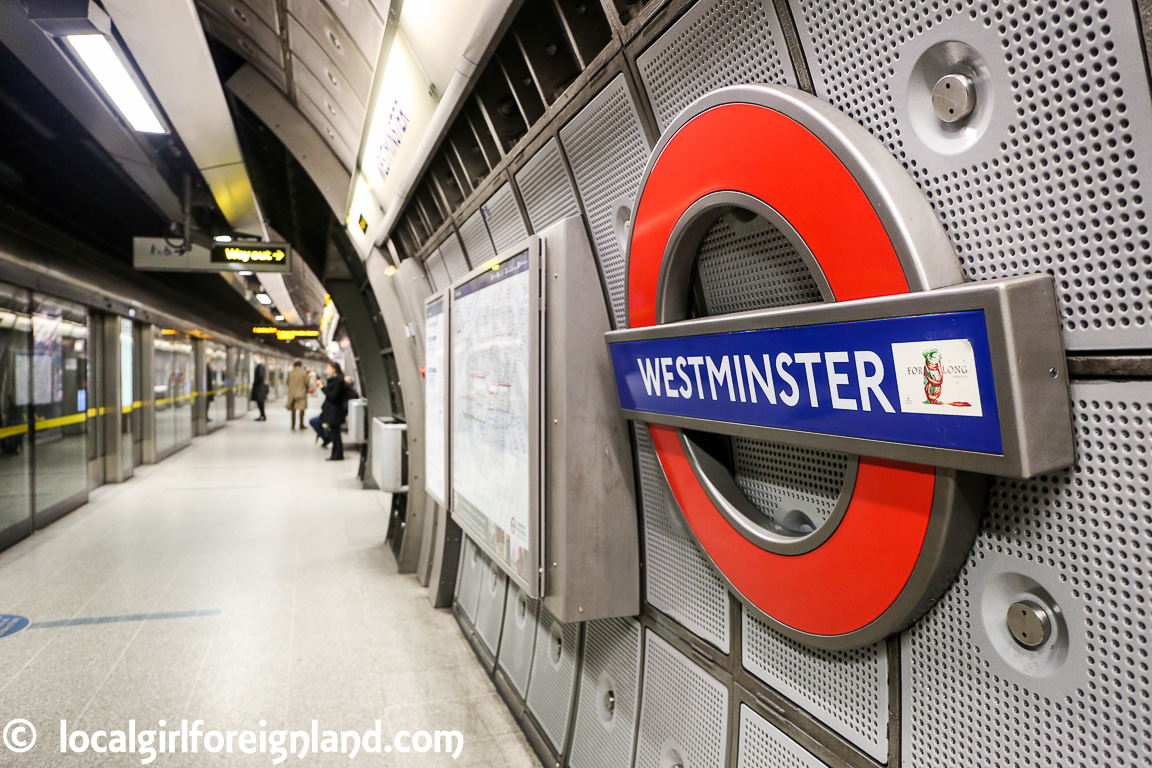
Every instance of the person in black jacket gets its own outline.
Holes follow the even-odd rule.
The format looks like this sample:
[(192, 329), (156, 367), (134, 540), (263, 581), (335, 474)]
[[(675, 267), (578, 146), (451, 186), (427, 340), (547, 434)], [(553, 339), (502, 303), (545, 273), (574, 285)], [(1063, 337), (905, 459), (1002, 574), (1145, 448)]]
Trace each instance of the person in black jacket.
[(326, 369), (327, 380), (323, 387), (325, 399), (319, 415), (310, 420), (310, 424), (323, 442), (323, 448), (332, 445), (332, 451), (327, 460), (344, 460), (341, 429), (347, 413), (348, 389), (342, 369), (338, 363), (330, 362)]
[(257, 354), (253, 358), (256, 365), (254, 371), (250, 394), (250, 400), (255, 401), (259, 410), (260, 416), (255, 420), (260, 421), (266, 421), (265, 410), (265, 402), (269, 390), (266, 375), (266, 368), (263, 362), (262, 356)]

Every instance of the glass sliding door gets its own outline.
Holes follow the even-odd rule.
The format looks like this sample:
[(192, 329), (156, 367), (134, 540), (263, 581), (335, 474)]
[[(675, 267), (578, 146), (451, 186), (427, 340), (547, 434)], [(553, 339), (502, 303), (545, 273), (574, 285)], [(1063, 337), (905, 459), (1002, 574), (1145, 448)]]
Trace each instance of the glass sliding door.
[(208, 342), (205, 347), (206, 384), (205, 390), (207, 423), (209, 431), (223, 425), (227, 419), (227, 390), (228, 386), (227, 363), (227, 350), (225, 346), (212, 342)]
[(137, 400), (135, 393), (136, 386), (135, 367), (135, 348), (133, 332), (133, 322), (127, 318), (119, 318), (120, 379), (121, 439), (120, 445), (122, 473), (123, 478), (131, 476), (134, 456), (133, 413), (135, 409), (134, 404)]
[[(35, 424), (33, 465), (36, 513), (50, 516), (68, 511), (86, 501), (88, 488), (87, 413), (89, 398), (89, 332), (86, 307), (37, 293), (33, 294), (32, 317), (33, 342), (32, 359), (32, 402)], [(37, 519), (37, 526), (47, 522)]]
[(22, 524), (30, 530), (32, 510), (31, 495), (31, 454), (29, 428), (31, 401), (32, 357), (32, 331), (28, 291), (0, 282), (0, 546), (10, 543), (9, 539), (27, 532), (17, 528)]
[(161, 459), (190, 442), (193, 428), (193, 386), (194, 372), (191, 341), (182, 334), (170, 328), (158, 331), (153, 341), (154, 351), (154, 368), (156, 447), (157, 458)]

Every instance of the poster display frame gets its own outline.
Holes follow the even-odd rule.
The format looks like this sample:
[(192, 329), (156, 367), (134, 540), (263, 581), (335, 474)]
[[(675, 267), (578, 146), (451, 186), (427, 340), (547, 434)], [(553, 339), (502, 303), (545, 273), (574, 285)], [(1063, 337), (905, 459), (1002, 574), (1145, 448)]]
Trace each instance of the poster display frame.
[(456, 447), (454, 443), (454, 421), (460, 413), (452, 405), (452, 391), (457, 373), (453, 364), (453, 356), (457, 351), (449, 339), (446, 429), (448, 434), (447, 486), (453, 519), (481, 550), (528, 596), (535, 599), (543, 596), (543, 544), (542, 535), (543, 483), (541, 453), (543, 444), (542, 399), (544, 369), (543, 354), (542, 239), (537, 235), (531, 235), (475, 268), (451, 284), (446, 290), (449, 295), (448, 326), (456, 328), (457, 290), (528, 251), (528, 347), (529, 394), (528, 407), (528, 556), (523, 574), (489, 540), (488, 531), (477, 529), (470, 520), (458, 514), (456, 487), (458, 476), (454, 469)]
[(451, 344), (452, 325), (451, 320), (451, 287), (447, 287), (428, 296), (424, 302), (424, 322), (427, 329), (428, 309), (437, 302), (443, 302), (442, 378), (443, 382), (441, 397), (442, 421), (440, 459), (443, 466), (443, 482), (438, 489), (432, 483), (428, 469), (434, 448), (428, 427), (428, 417), (432, 404), (428, 395), (428, 372), (431, 368), (431, 345), (426, 334), (424, 391), (425, 395), (425, 488), (430, 497), (443, 508), (448, 508), (451, 488)]

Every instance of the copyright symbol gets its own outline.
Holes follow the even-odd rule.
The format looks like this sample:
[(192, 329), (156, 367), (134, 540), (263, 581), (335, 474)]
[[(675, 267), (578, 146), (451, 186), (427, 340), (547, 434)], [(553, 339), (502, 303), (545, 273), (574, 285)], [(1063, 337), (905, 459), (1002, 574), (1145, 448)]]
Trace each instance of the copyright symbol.
[(29, 721), (22, 719), (15, 719), (7, 723), (3, 731), (3, 741), (8, 750), (14, 753), (24, 753), (31, 749), (36, 741), (36, 732), (34, 727)]

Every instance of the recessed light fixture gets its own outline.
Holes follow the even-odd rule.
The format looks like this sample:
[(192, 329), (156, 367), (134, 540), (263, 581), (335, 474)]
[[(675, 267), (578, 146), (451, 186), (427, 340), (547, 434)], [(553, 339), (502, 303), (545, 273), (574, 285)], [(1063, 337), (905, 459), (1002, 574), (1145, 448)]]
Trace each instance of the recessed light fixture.
[(284, 317), (283, 315), (275, 315), (275, 320), (279, 322), (283, 322), (285, 318)]
[(107, 39), (104, 34), (74, 34), (64, 36), (66, 40), (109, 98), (132, 127), (140, 133), (166, 133), (165, 128)]
[(225, 243), (232, 242), (233, 238), (229, 235), (217, 235), (214, 237), (214, 241), (220, 243)]
[(269, 306), (273, 303), (271, 298), (265, 293), (261, 292), (256, 294), (255, 298), (263, 305)]
[(239, 275), (244, 276), (249, 276), (253, 275), (253, 271), (243, 270), (238, 272)]

